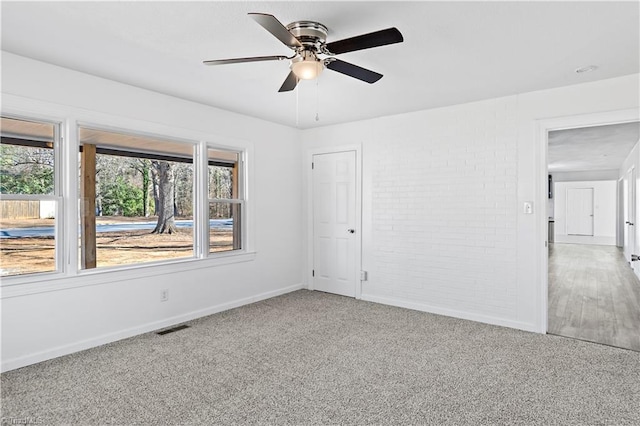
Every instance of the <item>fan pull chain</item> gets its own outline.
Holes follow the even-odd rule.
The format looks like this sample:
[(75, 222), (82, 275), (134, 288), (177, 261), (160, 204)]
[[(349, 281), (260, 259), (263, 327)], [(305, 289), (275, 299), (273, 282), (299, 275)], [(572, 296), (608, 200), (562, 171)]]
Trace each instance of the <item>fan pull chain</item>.
[(319, 115), (319, 77), (317, 77), (316, 80), (316, 112), (315, 121), (317, 122), (320, 120)]
[(299, 85), (297, 85), (295, 89), (296, 95), (296, 128), (299, 128)]

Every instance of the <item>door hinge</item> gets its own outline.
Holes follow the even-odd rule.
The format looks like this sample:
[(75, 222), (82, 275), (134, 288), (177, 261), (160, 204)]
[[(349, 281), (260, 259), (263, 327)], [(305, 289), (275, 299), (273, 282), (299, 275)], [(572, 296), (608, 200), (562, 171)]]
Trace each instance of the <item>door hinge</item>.
[(312, 270), (312, 277), (315, 277), (315, 270)]
[(314, 168), (314, 162), (312, 162), (312, 171)]

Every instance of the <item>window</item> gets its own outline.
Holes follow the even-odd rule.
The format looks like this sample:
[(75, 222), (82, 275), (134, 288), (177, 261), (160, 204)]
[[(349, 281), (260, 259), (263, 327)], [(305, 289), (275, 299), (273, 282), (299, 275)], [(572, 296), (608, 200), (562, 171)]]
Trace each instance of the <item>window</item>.
[(58, 267), (57, 254), (60, 250), (56, 219), (60, 203), (60, 188), (57, 163), (58, 138), (59, 130), (57, 124), (2, 116), (1, 122), (0, 165), (0, 275), (9, 276), (57, 271)]
[[(176, 260), (199, 260), (220, 257), (220, 263), (243, 261), (252, 257), (244, 256), (246, 247), (246, 210), (244, 170), (244, 151), (214, 146), (202, 141), (192, 141), (76, 124), (77, 133), (62, 141), (62, 123), (16, 116), (3, 112), (1, 117), (0, 170), (0, 274), (3, 284), (41, 281), (45, 286), (59, 278), (73, 277), (82, 272), (140, 265), (155, 265)], [(217, 254), (244, 254), (235, 258)], [(63, 188), (69, 188), (70, 194), (63, 193)], [(50, 273), (59, 273), (53, 279)]]
[(237, 152), (208, 148), (208, 155), (209, 233), (209, 253), (237, 250), (242, 249), (242, 212), (244, 203), (242, 194), (243, 190), (241, 182), (241, 154)]
[(79, 256), (81, 269), (119, 266), (182, 258), (194, 257), (194, 144), (119, 133), (84, 127), (79, 128), (80, 151), (80, 233)]

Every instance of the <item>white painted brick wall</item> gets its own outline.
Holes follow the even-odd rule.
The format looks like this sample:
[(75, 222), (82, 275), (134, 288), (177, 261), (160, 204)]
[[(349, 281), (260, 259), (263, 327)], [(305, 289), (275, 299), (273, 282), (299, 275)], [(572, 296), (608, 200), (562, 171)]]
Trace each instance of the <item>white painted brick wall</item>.
[(365, 142), (364, 167), (370, 170), (372, 206), (371, 218), (372, 230), (368, 281), (363, 284), (363, 295), (387, 297), (444, 309), (508, 319), (516, 319), (517, 183), (517, 146), (516, 97), (502, 99), (423, 112), (409, 129), (399, 125), (391, 140), (376, 139)]
[[(640, 74), (626, 76), (522, 94), (499, 99), (305, 130), (301, 137), (308, 149), (362, 145), (362, 224), (362, 268), (369, 272), (369, 279), (361, 285), (363, 299), (539, 332), (546, 332), (543, 247), (546, 230), (546, 173), (541, 171), (536, 161), (541, 149), (537, 124), (553, 119), (597, 115), (596, 123), (615, 111), (637, 112)], [(522, 214), (522, 203), (529, 200), (537, 201), (532, 215)], [(302, 194), (306, 205), (310, 194)]]

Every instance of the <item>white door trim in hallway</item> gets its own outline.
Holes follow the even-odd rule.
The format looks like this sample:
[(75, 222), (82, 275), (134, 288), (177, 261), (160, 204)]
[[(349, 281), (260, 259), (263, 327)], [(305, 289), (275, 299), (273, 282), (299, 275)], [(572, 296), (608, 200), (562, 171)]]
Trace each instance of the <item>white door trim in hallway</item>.
[(632, 269), (635, 269), (631, 257), (635, 252), (636, 241), (635, 237), (636, 231), (636, 180), (635, 167), (631, 166), (625, 174), (623, 178), (623, 184), (624, 190), (623, 194), (624, 198), (624, 241), (623, 245), (624, 251), (624, 256), (631, 266)]
[(307, 181), (307, 195), (306, 199), (307, 223), (306, 242), (307, 250), (306, 269), (304, 274), (307, 285), (310, 290), (315, 290), (314, 285), (313, 269), (314, 261), (314, 227), (313, 204), (314, 197), (313, 184), (313, 175), (312, 164), (314, 156), (318, 155), (351, 152), (355, 153), (355, 214), (354, 255), (354, 267), (352, 272), (355, 285), (355, 298), (360, 300), (362, 291), (360, 276), (362, 257), (362, 171), (361, 145), (347, 145), (343, 146), (328, 147), (311, 149), (307, 151), (305, 161), (305, 166)]
[[(640, 108), (632, 108), (623, 110), (539, 120), (536, 121), (536, 180), (537, 184), (535, 198), (539, 206), (546, 206), (548, 201), (548, 135), (550, 131), (640, 121)], [(536, 281), (538, 285), (536, 305), (537, 318), (536, 323), (536, 330), (541, 333), (546, 333), (548, 329), (548, 217), (546, 208), (539, 208), (534, 211), (536, 223), (535, 232), (536, 256)]]

